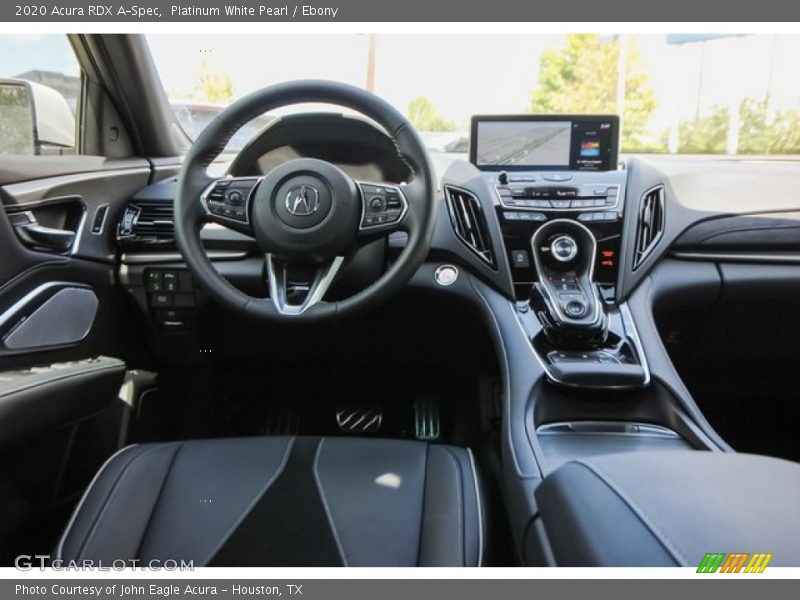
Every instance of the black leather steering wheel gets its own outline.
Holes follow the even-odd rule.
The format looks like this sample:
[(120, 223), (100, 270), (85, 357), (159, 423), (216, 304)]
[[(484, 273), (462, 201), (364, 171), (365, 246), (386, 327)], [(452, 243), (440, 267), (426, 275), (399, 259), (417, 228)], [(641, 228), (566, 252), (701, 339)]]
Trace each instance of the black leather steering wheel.
[[(368, 91), (342, 83), (312, 80), (283, 83), (261, 89), (229, 105), (203, 130), (186, 155), (178, 181), (175, 203), (175, 234), (178, 247), (196, 281), (215, 301), (237, 312), (264, 320), (316, 320), (360, 313), (384, 301), (401, 289), (427, 256), (435, 223), (435, 177), (430, 158), (418, 134), (408, 120), (388, 103)], [(304, 158), (287, 161), (263, 176), (212, 179), (206, 173), (208, 165), (219, 155), (235, 132), (254, 117), (283, 106), (308, 102), (329, 103), (353, 109), (374, 120), (385, 129), (412, 173), (411, 181), (401, 184), (355, 181), (335, 165), (321, 160)], [(255, 237), (259, 249), (266, 256), (266, 274), (270, 289), (269, 298), (258, 298), (247, 295), (226, 281), (215, 269), (204, 250), (199, 233), (203, 223), (215, 222)], [(408, 232), (408, 243), (397, 259), (377, 281), (347, 299), (334, 302), (323, 299), (340, 268), (361, 242), (399, 230)], [(303, 284), (297, 285), (297, 270), (306, 276)]]

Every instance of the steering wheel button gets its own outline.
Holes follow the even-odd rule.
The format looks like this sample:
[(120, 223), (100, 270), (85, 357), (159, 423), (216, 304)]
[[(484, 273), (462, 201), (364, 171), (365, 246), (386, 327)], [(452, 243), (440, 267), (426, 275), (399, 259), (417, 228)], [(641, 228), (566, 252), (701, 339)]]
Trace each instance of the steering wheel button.
[(242, 193), (237, 190), (233, 190), (227, 193), (226, 199), (228, 203), (232, 205), (237, 206), (241, 205), (243, 201)]
[(384, 199), (378, 196), (374, 196), (369, 202), (370, 209), (374, 212), (379, 212), (384, 209)]
[(384, 190), (380, 187), (371, 185), (361, 184), (362, 189), (365, 194), (382, 194)]

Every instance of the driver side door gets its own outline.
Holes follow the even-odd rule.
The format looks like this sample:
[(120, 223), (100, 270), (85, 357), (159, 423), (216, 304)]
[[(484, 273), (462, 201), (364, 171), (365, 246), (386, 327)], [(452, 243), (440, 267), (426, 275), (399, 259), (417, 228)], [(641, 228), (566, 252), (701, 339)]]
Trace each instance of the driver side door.
[(151, 180), (150, 162), (134, 155), (133, 146), (98, 78), (82, 61), (78, 41), (51, 34), (37, 37), (2, 35), (0, 47), (8, 58), (0, 75), (0, 227), (0, 512), (0, 565), (13, 564), (14, 556), (49, 552), (79, 494), (102, 462), (124, 443), (130, 400), (119, 392), (126, 376), (126, 361), (142, 362), (136, 355), (135, 319), (116, 285), (115, 226), (127, 199)]

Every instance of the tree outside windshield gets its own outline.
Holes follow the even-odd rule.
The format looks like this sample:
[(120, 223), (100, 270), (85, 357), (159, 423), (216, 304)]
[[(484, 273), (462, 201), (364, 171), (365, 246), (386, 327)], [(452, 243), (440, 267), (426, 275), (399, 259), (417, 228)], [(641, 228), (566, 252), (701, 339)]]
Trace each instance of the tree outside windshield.
[[(213, 116), (233, 100), (270, 83), (303, 78), (333, 79), (364, 87), (385, 98), (411, 119), (432, 151), (458, 156), (468, 152), (469, 119), (472, 114), (563, 113), (615, 113), (621, 116), (623, 153), (766, 155), (800, 155), (800, 81), (796, 76), (796, 57), (800, 55), (800, 35), (660, 35), (402, 34), (368, 35), (152, 35), (147, 37), (171, 105), (188, 138), (193, 140)], [(74, 107), (79, 80), (74, 61), (65, 61), (65, 36), (4, 35), (0, 37), (0, 77), (25, 79), (54, 88)], [(268, 113), (247, 124), (228, 145), (235, 151), (258, 133), (276, 115)], [(281, 112), (295, 112), (309, 109), (300, 105)]]

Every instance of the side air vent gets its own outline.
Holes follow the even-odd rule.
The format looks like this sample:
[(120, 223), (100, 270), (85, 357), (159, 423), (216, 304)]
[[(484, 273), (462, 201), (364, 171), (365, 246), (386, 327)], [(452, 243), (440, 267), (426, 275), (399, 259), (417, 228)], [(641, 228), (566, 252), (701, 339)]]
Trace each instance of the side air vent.
[(478, 199), (472, 194), (463, 190), (449, 186), (445, 186), (445, 195), (450, 219), (454, 230), (457, 236), (463, 243), (488, 264), (495, 268), (495, 257), (488, 231), (486, 219)]
[(637, 270), (652, 252), (663, 234), (665, 218), (664, 193), (664, 187), (660, 185), (650, 189), (642, 196), (637, 221), (633, 269)]
[(118, 226), (118, 239), (146, 243), (171, 243), (174, 239), (174, 215), (172, 203), (142, 202), (133, 202), (125, 209)]

